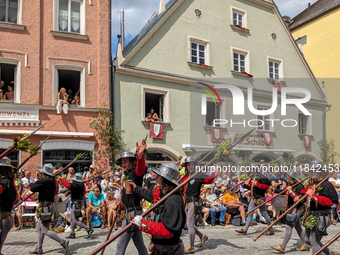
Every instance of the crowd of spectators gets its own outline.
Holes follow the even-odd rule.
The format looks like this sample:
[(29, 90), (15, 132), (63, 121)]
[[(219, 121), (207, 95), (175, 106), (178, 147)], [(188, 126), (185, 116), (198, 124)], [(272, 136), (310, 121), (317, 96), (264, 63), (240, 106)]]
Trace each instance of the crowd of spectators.
[(162, 119), (158, 117), (158, 116), (157, 112), (156, 114), (153, 108), (151, 107), (149, 114), (148, 112), (146, 117), (145, 120), (147, 122), (163, 121), (162, 120)]
[(0, 100), (14, 100), (14, 81), (12, 81), (11, 80), (10, 85), (5, 85), (5, 83), (2, 79), (0, 82)]

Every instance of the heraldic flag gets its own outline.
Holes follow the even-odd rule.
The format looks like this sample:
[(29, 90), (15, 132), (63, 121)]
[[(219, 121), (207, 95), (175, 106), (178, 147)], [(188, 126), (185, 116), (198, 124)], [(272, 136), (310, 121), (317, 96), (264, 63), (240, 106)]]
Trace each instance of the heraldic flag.
[(150, 125), (150, 138), (163, 139), (164, 139), (164, 124), (159, 123), (155, 123), (151, 122)]

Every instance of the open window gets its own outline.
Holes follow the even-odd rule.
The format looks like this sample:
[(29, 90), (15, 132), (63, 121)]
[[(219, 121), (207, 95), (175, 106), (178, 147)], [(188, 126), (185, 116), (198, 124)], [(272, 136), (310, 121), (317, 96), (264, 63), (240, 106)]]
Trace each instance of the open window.
[(298, 113), (298, 118), (299, 134), (302, 135), (311, 135), (312, 132), (311, 127), (311, 117), (307, 115), (305, 115), (301, 112)]
[[(151, 118), (155, 121), (163, 122), (167, 122), (167, 124), (170, 120), (169, 112), (169, 97), (168, 95), (169, 91), (165, 90), (160, 90), (152, 88), (148, 88), (144, 87), (142, 88), (143, 98), (142, 105), (143, 103), (142, 112), (142, 120), (145, 121), (148, 117), (149, 112), (151, 114), (149, 118), (150, 119)], [(158, 117), (160, 119), (155, 119)], [(153, 112), (150, 111), (153, 109)]]
[[(221, 110), (220, 105), (219, 103), (215, 104), (215, 102), (207, 100), (207, 109), (206, 122), (206, 126), (214, 126), (214, 119), (221, 119)], [(220, 126), (217, 121), (216, 123), (215, 121), (215, 126)]]
[(16, 87), (15, 85), (16, 71), (17, 65), (12, 64), (0, 63), (0, 89), (3, 91), (0, 91), (0, 100), (16, 101), (15, 94)]

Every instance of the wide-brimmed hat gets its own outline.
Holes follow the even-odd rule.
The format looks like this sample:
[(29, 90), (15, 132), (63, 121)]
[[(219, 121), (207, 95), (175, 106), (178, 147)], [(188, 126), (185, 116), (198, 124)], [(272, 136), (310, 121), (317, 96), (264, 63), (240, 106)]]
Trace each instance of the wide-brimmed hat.
[(41, 172), (50, 176), (54, 176), (54, 172), (53, 174), (54, 169), (53, 165), (50, 163), (46, 164), (45, 163), (43, 167), (38, 167), (38, 168)]
[(136, 161), (136, 157), (134, 155), (131, 151), (127, 151), (122, 153), (121, 153), (118, 157), (115, 162), (115, 164), (120, 166), (121, 168), (121, 160), (124, 158), (129, 158), (132, 162)]
[(210, 184), (206, 185), (205, 184), (203, 188), (204, 190), (207, 189), (211, 189), (212, 188)]
[(83, 176), (79, 173), (76, 173), (71, 179), (77, 182), (83, 182), (82, 177)]
[(2, 157), (4, 158), (0, 159), (0, 166), (7, 167), (9, 167), (13, 169), (15, 169), (17, 168), (11, 165), (11, 160), (7, 157)]
[(152, 170), (152, 171), (173, 183), (173, 184), (178, 185), (179, 185), (177, 181), (176, 180), (180, 174), (176, 167), (177, 166), (173, 163), (168, 162), (166, 163), (162, 163), (159, 169), (160, 170)]

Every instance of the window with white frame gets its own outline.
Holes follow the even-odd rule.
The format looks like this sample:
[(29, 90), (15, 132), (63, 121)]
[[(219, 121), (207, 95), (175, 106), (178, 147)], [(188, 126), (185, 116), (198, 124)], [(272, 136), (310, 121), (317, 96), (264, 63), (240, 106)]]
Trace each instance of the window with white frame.
[(168, 109), (168, 91), (155, 90), (149, 89), (144, 89), (143, 92), (144, 95), (143, 100), (143, 120), (148, 122), (152, 121), (152, 122), (156, 121), (163, 122), (169, 122)]
[[(272, 118), (271, 117), (270, 115), (258, 115), (257, 118), (258, 122), (257, 127), (258, 130), (265, 131), (272, 131), (271, 124), (271, 123), (267, 120)], [(257, 106), (257, 110), (265, 111), (270, 109), (269, 107), (261, 106)]]
[(3, 22), (7, 22), (17, 24), (18, 22), (19, 1), (20, 0), (0, 0), (0, 21)]
[(282, 63), (280, 61), (269, 59), (269, 78), (279, 80), (282, 75), (280, 73), (281, 65)]
[(247, 72), (248, 67), (247, 66), (247, 59), (248, 55), (246, 52), (236, 51), (238, 50), (233, 50), (233, 70), (236, 72)]
[(241, 27), (245, 27), (244, 18), (245, 13), (244, 15), (244, 13), (239, 11), (233, 10), (233, 25), (235, 26), (239, 25)]
[(53, 105), (56, 105), (58, 101), (58, 92), (61, 92), (62, 87), (63, 89), (64, 87), (68, 96), (68, 104), (77, 107), (75, 106), (81, 107), (85, 107), (85, 68), (80, 66), (70, 65), (54, 65), (53, 67), (54, 73), (53, 71), (54, 79), (53, 77), (54, 84), (54, 88), (52, 96), (53, 98)]
[(306, 115), (302, 114), (304, 113), (300, 113), (298, 114), (299, 134), (306, 135), (310, 134), (309, 126), (310, 116)]
[(191, 42), (191, 62), (194, 63), (206, 65), (206, 45), (204, 44), (192, 41)]
[(56, 12), (57, 18), (57, 26), (55, 30), (63, 32), (67, 32), (80, 34), (84, 34), (85, 30), (84, 28), (85, 26), (85, 12), (83, 0), (54, 0), (57, 1), (57, 14)]
[[(219, 103), (216, 103), (212, 101), (207, 100), (207, 111), (206, 120), (205, 122), (206, 126), (214, 126), (214, 119), (221, 119), (221, 108)], [(216, 120), (215, 122), (215, 126), (220, 126), (220, 125)]]

